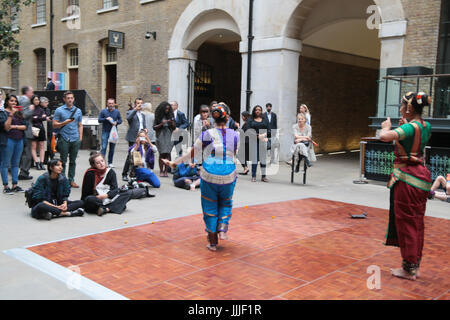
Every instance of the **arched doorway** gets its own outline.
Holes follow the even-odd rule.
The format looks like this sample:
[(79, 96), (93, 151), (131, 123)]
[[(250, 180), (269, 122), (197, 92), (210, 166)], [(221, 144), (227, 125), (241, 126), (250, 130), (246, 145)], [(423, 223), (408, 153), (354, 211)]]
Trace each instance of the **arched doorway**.
[(213, 100), (226, 102), (231, 111), (231, 115), (234, 119), (239, 120), (240, 108), (241, 74), (242, 60), (239, 51), (239, 45), (240, 37), (233, 33), (225, 31), (217, 34), (213, 36), (203, 43), (198, 49), (198, 56), (195, 67), (194, 88), (194, 114), (198, 113), (200, 105), (204, 104), (209, 105)]
[(202, 7), (198, 1), (193, 1), (179, 19), (172, 36), (171, 44), (169, 52), (169, 99), (178, 101), (181, 110), (185, 111), (190, 122), (198, 112), (199, 107), (203, 104), (209, 105), (211, 101), (224, 101), (230, 106), (232, 117), (239, 121), (241, 98), (242, 58), (239, 48), (242, 39), (239, 25), (232, 15), (232, 10), (237, 10), (225, 1), (219, 1), (211, 4), (211, 8)]
[(367, 9), (375, 4), (372, 0), (304, 0), (298, 5), (291, 18), (286, 30), (286, 36), (302, 40), (302, 51), (299, 59), (299, 72), (297, 106), (303, 103), (309, 106), (312, 116), (312, 123), (314, 139), (319, 143), (321, 152), (330, 152), (355, 149), (359, 148), (360, 137), (373, 136), (374, 132), (369, 126), (370, 122), (369, 118), (377, 113), (378, 80), (380, 65), (381, 43), (378, 37), (378, 29), (369, 29), (366, 22), (368, 18)]

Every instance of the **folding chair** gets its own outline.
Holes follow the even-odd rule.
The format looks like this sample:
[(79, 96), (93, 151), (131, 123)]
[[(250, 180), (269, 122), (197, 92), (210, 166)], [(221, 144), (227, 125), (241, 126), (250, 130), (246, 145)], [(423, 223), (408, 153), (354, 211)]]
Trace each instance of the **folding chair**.
[[(308, 168), (305, 161), (304, 160), (305, 157), (303, 155), (299, 155), (299, 158), (298, 163), (300, 164), (303, 159), (303, 184), (306, 184), (306, 178), (307, 168)], [(295, 165), (296, 166), (295, 162), (294, 155), (292, 156), (291, 171), (291, 183), (294, 183)]]

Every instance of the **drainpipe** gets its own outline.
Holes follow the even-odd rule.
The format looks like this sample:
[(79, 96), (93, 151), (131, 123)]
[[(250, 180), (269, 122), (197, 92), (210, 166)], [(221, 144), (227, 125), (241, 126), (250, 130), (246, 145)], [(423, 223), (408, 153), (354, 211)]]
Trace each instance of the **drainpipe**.
[(54, 19), (53, 4), (53, 0), (50, 0), (50, 71), (54, 71), (53, 66), (54, 55), (53, 42), (53, 23)]
[(251, 86), (251, 77), (252, 55), (252, 43), (254, 38), (253, 33), (253, 8), (254, 0), (249, 0), (249, 21), (248, 42), (248, 46), (247, 67), (247, 79), (246, 100), (246, 111), (250, 112), (250, 97), (252, 93)]

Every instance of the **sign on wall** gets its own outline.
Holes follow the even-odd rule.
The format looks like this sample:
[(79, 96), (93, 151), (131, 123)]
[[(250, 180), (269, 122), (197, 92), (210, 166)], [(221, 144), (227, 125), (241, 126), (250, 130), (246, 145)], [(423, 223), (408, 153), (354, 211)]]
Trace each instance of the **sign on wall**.
[(116, 31), (108, 30), (108, 37), (109, 41), (108, 46), (111, 47), (123, 49), (124, 47), (124, 34), (125, 33)]

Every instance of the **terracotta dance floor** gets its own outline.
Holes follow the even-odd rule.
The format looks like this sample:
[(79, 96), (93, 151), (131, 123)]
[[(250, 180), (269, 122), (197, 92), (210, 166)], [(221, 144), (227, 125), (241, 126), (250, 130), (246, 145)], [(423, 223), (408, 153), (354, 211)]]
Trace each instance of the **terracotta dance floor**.
[[(228, 241), (220, 241), (220, 248), (216, 253), (206, 250), (206, 235), (201, 214), (185, 217), (32, 247), (27, 249), (65, 267), (76, 265), (80, 268), (83, 276), (130, 299), (245, 299), (368, 299), (450, 299), (450, 220), (426, 217), (424, 258), (421, 267), (421, 277), (415, 282), (391, 277), (390, 268), (399, 266), (401, 262), (398, 248), (384, 246), (383, 241), (387, 225), (388, 211), (379, 209), (313, 198), (233, 209)], [(378, 266), (381, 271), (381, 289), (368, 289), (367, 280), (372, 274), (366, 271), (371, 266)], [(350, 219), (350, 214), (357, 214), (368, 212), (367, 219)]]

